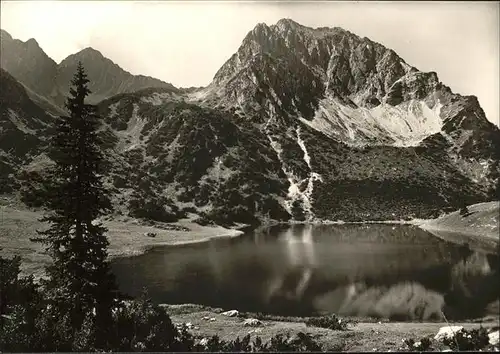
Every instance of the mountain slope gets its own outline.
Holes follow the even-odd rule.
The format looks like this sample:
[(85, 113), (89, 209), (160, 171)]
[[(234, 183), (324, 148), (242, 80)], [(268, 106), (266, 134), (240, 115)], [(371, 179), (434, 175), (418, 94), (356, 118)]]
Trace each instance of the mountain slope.
[(91, 48), (87, 48), (66, 58), (58, 65), (40, 48), (36, 40), (32, 39), (25, 42), (12, 38), (6, 31), (1, 30), (1, 67), (7, 71), (19, 81), (31, 90), (32, 96), (36, 96), (39, 103), (50, 109), (47, 105), (53, 104), (63, 109), (69, 90), (69, 85), (79, 60), (84, 65), (90, 79), (92, 92), (88, 99), (91, 104), (121, 93), (130, 92), (150, 87), (157, 87), (174, 88), (169, 84), (157, 79), (141, 75), (133, 75), (126, 71), (110, 60), (106, 58), (98, 51)]
[(58, 91), (56, 83), (57, 69), (57, 63), (50, 58), (46, 54), (33, 38), (25, 42), (12, 38), (6, 31), (0, 29), (0, 47), (1, 51), (0, 60), (0, 67), (10, 73), (15, 79), (19, 81), (35, 93), (52, 101), (61, 101), (63, 98)]
[(17, 185), (15, 175), (19, 167), (29, 162), (42, 151), (46, 143), (45, 138), (53, 124), (54, 118), (48, 114), (30, 99), (24, 87), (11, 75), (4, 70), (0, 68), (0, 180), (0, 192), (9, 192), (15, 189)]
[[(409, 65), (393, 51), (367, 38), (361, 38), (340, 28), (309, 28), (284, 18), (271, 27), (260, 23), (247, 35), (239, 49), (220, 69), (209, 86), (189, 95), (192, 100), (218, 108), (235, 110), (259, 125), (280, 154), (290, 182), (290, 196), (310, 209), (310, 204), (316, 204), (316, 214), (322, 217), (335, 216), (333, 209), (319, 212), (336, 199), (347, 208), (370, 209), (365, 215), (371, 219), (383, 199), (393, 206), (384, 205), (383, 210), (394, 209), (390, 216), (415, 215), (401, 205), (421, 205), (418, 209), (439, 208), (457, 203), (457, 199), (471, 198), (471, 203), (498, 195), (497, 186), (499, 172), (500, 130), (487, 120), (475, 97), (455, 94), (437, 78), (436, 72), (424, 73)], [(305, 137), (306, 131), (314, 136), (309, 139)], [(379, 195), (389, 193), (386, 198)]]
[(71, 80), (79, 61), (82, 63), (87, 72), (90, 83), (89, 87), (92, 92), (88, 99), (90, 103), (96, 103), (112, 96), (122, 93), (131, 92), (150, 87), (160, 87), (174, 89), (174, 86), (154, 78), (140, 75), (133, 75), (123, 69), (109, 59), (105, 57), (98, 51), (92, 48), (87, 48), (75, 54), (70, 55), (61, 62), (58, 67), (57, 83), (60, 91), (66, 96), (69, 91), (69, 81)]
[(488, 124), (483, 112), (473, 97), (463, 97), (452, 93), (450, 89), (441, 83), (434, 72), (424, 73), (409, 65), (393, 51), (367, 38), (362, 38), (340, 28), (308, 28), (288, 19), (284, 19), (271, 27), (260, 23), (247, 35), (239, 49), (218, 71), (209, 87), (196, 93), (192, 97), (215, 106), (234, 107), (246, 113), (259, 116), (272, 111), (283, 117), (297, 118), (324, 134), (351, 145), (379, 145), (416, 146), (429, 135), (440, 132), (444, 125), (457, 125), (462, 118), (463, 109), (458, 106), (467, 107), (467, 115), (475, 126)]
[[(255, 223), (270, 220), (387, 220), (435, 217), (445, 210), (498, 198), (500, 131), (487, 120), (476, 98), (455, 94), (439, 80), (435, 73), (424, 73), (407, 64), (393, 51), (377, 43), (339, 28), (312, 29), (285, 19), (272, 26), (261, 24), (248, 33), (237, 52), (220, 68), (209, 87), (181, 90), (170, 85), (130, 76), (95, 50), (87, 49), (63, 61), (58, 70), (58, 86), (68, 87), (73, 65), (81, 59), (88, 68), (95, 100), (112, 95), (97, 104), (104, 121), (101, 132), (110, 164), (107, 184), (114, 191), (117, 213), (169, 222), (192, 212), (201, 215), (202, 221)], [(156, 87), (139, 89), (144, 82)]]
[(130, 210), (133, 215), (161, 219), (169, 218), (161, 209), (166, 205), (170, 213), (178, 215), (189, 210), (208, 215), (210, 219), (223, 223), (233, 220), (251, 223), (256, 222), (257, 218), (288, 219), (288, 215), (278, 201), (286, 188), (279, 161), (265, 139), (255, 127), (247, 123), (237, 124), (239, 118), (220, 111), (187, 103), (174, 90), (162, 89), (149, 89), (117, 96), (99, 103), (100, 111), (106, 122), (114, 131), (117, 140), (112, 153), (118, 155), (112, 169), (112, 182), (119, 190), (120, 199), (116, 204), (125, 206), (124, 211)]

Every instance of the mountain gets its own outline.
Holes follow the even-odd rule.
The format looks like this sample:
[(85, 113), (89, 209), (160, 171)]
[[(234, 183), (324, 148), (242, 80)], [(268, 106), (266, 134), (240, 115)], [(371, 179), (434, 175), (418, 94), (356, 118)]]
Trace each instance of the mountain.
[(92, 48), (87, 48), (64, 59), (59, 65), (48, 56), (33, 38), (25, 42), (15, 39), (5, 31), (1, 29), (1, 67), (29, 89), (29, 93), (32, 98), (45, 106), (49, 105), (64, 108), (65, 99), (69, 91), (69, 84), (77, 65), (80, 60), (87, 71), (90, 80), (92, 93), (88, 98), (90, 103), (96, 103), (104, 99), (120, 93), (131, 92), (150, 87), (161, 87), (174, 88), (171, 84), (144, 75), (132, 75), (104, 56), (98, 51)]
[[(437, 74), (422, 72), (408, 64), (393, 51), (367, 38), (361, 38), (341, 28), (308, 28), (287, 18), (271, 26), (259, 24), (247, 34), (237, 52), (219, 69), (210, 85), (203, 88), (179, 89), (167, 84), (159, 88), (151, 81), (132, 78), (95, 50), (88, 49), (67, 58), (58, 66), (57, 87), (67, 87), (77, 61), (82, 61), (93, 84), (94, 100), (104, 97), (97, 105), (104, 122), (101, 132), (110, 164), (107, 184), (114, 192), (117, 213), (169, 222), (192, 212), (201, 216), (200, 222), (230, 223), (234, 222), (257, 223), (268, 220), (392, 220), (433, 217), (448, 209), (456, 209), (462, 205), (498, 199), (500, 130), (489, 122), (475, 97), (455, 94), (439, 80)], [(26, 171), (25, 163), (16, 172), (21, 175)], [(150, 87), (137, 90), (146, 81)]]
[[(494, 188), (498, 177), (498, 161), (500, 157), (500, 133), (497, 127), (488, 121), (476, 97), (455, 95), (449, 87), (440, 82), (435, 72), (425, 73), (408, 64), (393, 51), (367, 38), (362, 38), (340, 28), (308, 28), (288, 19), (282, 19), (275, 25), (258, 24), (245, 38), (237, 52), (221, 67), (208, 87), (193, 94), (192, 98), (210, 106), (235, 110), (261, 126), (280, 154), (280, 140), (285, 140), (286, 150), (283, 156), (284, 169), (291, 180), (298, 184), (307, 182), (307, 187), (299, 188), (298, 194), (306, 194), (304, 204), (311, 194), (317, 193), (316, 204), (320, 197), (332, 200), (332, 193), (344, 193), (349, 188), (338, 181), (361, 180), (368, 189), (377, 190), (381, 182), (404, 186), (422, 197), (427, 194), (439, 204), (447, 204), (447, 192), (436, 191), (448, 184), (446, 175), (461, 176), (466, 179), (451, 188), (478, 182), (482, 189)], [(417, 186), (408, 182), (423, 173), (429, 176), (440, 175), (439, 179)], [(303, 151), (307, 159), (297, 171), (298, 159), (285, 157), (293, 149), (298, 157)], [(444, 152), (437, 163), (432, 161), (439, 152)], [(359, 191), (359, 182), (355, 182), (353, 188)], [(322, 183), (319, 176), (329, 176)], [(322, 150), (316, 149), (324, 143)]]
[(46, 144), (45, 137), (50, 134), (50, 127), (52, 127), (54, 118), (47, 113), (30, 99), (25, 88), (14, 77), (4, 70), (0, 68), (0, 172), (0, 193), (11, 192), (17, 188), (16, 179), (14, 176), (18, 171), (18, 167), (29, 162), (42, 151)]
[(64, 99), (58, 91), (56, 83), (57, 69), (57, 63), (48, 56), (39, 45), (36, 40), (32, 39), (25, 42), (13, 38), (5, 30), (0, 30), (0, 44), (1, 48), (0, 63), (1, 68), (7, 71), (17, 80), (23, 84), (33, 92), (51, 101), (57, 102)]
[(424, 73), (409, 65), (393, 51), (367, 38), (362, 38), (340, 28), (308, 28), (288, 19), (283, 19), (271, 27), (260, 23), (247, 35), (239, 49), (218, 71), (211, 85), (202, 92), (203, 101), (218, 101), (216, 105), (234, 107), (246, 112), (265, 112), (299, 119), (313, 128), (350, 145), (375, 145), (415, 146), (429, 135), (440, 132), (444, 122), (457, 120), (460, 113), (459, 106), (472, 107), (479, 124), (486, 124), (484, 113), (473, 98), (454, 95), (449, 88), (441, 83), (434, 72)]
[(142, 89), (152, 87), (170, 88), (173, 89), (173, 85), (151, 77), (140, 75), (134, 75), (124, 70), (112, 61), (104, 56), (98, 51), (92, 48), (85, 48), (79, 52), (69, 56), (62, 61), (58, 67), (57, 83), (59, 88), (63, 95), (68, 96), (69, 88), (68, 82), (72, 79), (78, 63), (80, 61), (86, 69), (90, 83), (89, 87), (92, 92), (88, 99), (90, 103), (96, 103), (117, 94), (136, 91)]

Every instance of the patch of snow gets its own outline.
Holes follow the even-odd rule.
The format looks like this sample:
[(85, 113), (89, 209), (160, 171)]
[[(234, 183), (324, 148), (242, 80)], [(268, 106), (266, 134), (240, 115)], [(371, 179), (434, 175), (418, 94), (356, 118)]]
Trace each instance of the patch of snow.
[(415, 146), (428, 136), (441, 131), (443, 121), (440, 117), (441, 103), (436, 103), (434, 107), (430, 108), (422, 101), (413, 100), (394, 106), (383, 103), (376, 107), (371, 108), (359, 107), (354, 108), (344, 105), (335, 98), (327, 97), (320, 101), (316, 114), (312, 121), (300, 120), (311, 127), (329, 136), (340, 140), (350, 145), (356, 146), (369, 144), (378, 145), (411, 146)]
[(199, 101), (203, 100), (209, 96), (211, 92), (211, 91), (208, 86), (205, 88), (201, 89), (187, 94), (187, 100), (190, 101)]

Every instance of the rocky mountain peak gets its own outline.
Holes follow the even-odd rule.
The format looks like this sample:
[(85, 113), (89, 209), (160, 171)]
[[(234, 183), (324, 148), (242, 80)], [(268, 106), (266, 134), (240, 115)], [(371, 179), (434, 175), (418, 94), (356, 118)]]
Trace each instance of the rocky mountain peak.
[[(301, 25), (290, 19), (282, 19), (272, 26), (261, 23), (248, 33), (237, 52), (227, 61), (215, 75), (211, 88), (221, 100), (225, 106), (233, 106), (244, 107), (244, 101), (250, 100), (254, 103), (257, 95), (259, 105), (252, 104), (257, 110), (268, 109), (270, 105), (277, 111), (284, 112), (289, 115), (312, 119), (320, 100), (329, 95), (338, 97), (349, 104), (371, 107), (380, 104), (395, 82), (410, 72), (418, 71), (403, 61), (395, 52), (367, 38), (362, 38), (339, 27), (315, 29)], [(287, 95), (292, 97), (279, 97), (283, 87), (287, 87)]]
[(301, 29), (305, 27), (289, 18), (282, 18), (284, 19), (280, 19), (274, 26), (279, 29), (283, 31), (290, 30), (296, 30)]
[(99, 51), (91, 47), (87, 47), (74, 54), (76, 57), (83, 56), (94, 58), (104, 58), (104, 55)]
[(31, 38), (29, 39), (25, 42), (29, 49), (30, 47), (33, 48), (38, 48), (36, 49), (40, 48), (39, 44), (38, 43), (34, 38)]
[(25, 42), (17, 39), (13, 39), (10, 34), (3, 30), (1, 32), (0, 66), (29, 89), (45, 97), (58, 96), (54, 89), (57, 72), (57, 64), (40, 47), (36, 40), (32, 38)]
[(61, 61), (59, 65), (60, 67), (71, 66), (80, 61), (86, 66), (111, 65), (117, 65), (107, 58), (99, 51), (91, 47), (88, 47), (83, 49), (76, 53), (70, 55)]
[[(427, 137), (442, 130), (456, 130), (465, 127), (486, 127), (486, 119), (478, 103), (453, 93), (450, 88), (441, 83), (436, 72), (422, 72), (410, 65), (393, 50), (366, 37), (361, 37), (339, 27), (328, 27), (313, 28), (301, 25), (290, 19), (282, 19), (271, 26), (261, 23), (248, 33), (238, 50), (217, 72), (212, 83), (197, 97), (216, 107), (234, 108), (252, 120), (266, 126), (272, 117), (276, 117), (286, 127), (295, 125), (298, 120), (302, 120), (316, 130), (350, 145), (382, 145), (415, 146)], [(463, 113), (467, 118), (459, 118)]]

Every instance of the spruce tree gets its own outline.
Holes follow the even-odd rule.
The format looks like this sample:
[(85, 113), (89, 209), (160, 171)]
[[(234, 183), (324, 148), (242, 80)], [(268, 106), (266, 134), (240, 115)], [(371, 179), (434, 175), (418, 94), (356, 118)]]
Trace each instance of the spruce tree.
[(50, 148), (50, 154), (55, 164), (47, 182), (49, 191), (46, 202), (51, 212), (40, 220), (50, 223), (50, 227), (45, 231), (40, 232), (40, 241), (45, 243), (53, 262), (47, 268), (48, 279), (44, 283), (51, 308), (56, 309), (61, 315), (68, 316), (74, 333), (79, 330), (86, 316), (90, 315), (94, 317), (97, 334), (104, 337), (111, 318), (111, 310), (116, 298), (116, 285), (107, 260), (107, 246), (106, 229), (97, 219), (111, 211), (109, 196), (103, 185), (102, 177), (104, 157), (100, 149), (101, 142), (98, 135), (98, 130), (100, 123), (96, 107), (85, 103), (85, 99), (90, 93), (87, 76), (80, 62), (71, 84), (70, 96), (67, 100), (66, 106), (70, 114), (58, 119)]

